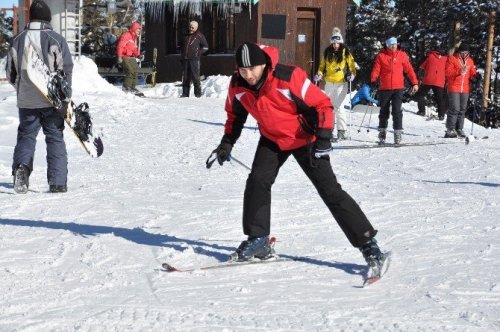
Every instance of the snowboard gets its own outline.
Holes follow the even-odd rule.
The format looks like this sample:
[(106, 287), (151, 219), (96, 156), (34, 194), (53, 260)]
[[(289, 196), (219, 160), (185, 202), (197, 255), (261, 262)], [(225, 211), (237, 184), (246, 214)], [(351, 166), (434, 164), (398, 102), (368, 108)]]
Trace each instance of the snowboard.
[(35, 49), (30, 45), (27, 51), (27, 74), (30, 80), (47, 99), (54, 106), (55, 110), (61, 110), (64, 103), (68, 103), (66, 114), (64, 115), (64, 120), (76, 137), (86, 152), (92, 157), (98, 157), (102, 155), (104, 149), (102, 140), (98, 134), (94, 132), (92, 121), (87, 103), (83, 103), (77, 106), (70, 100), (65, 100), (64, 88), (67, 84), (63, 71), (51, 72)]

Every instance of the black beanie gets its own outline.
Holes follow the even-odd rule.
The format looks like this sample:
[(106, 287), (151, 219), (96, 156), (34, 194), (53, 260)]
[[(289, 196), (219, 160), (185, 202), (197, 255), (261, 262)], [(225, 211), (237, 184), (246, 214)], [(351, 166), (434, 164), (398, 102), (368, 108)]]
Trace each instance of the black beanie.
[(35, 21), (34, 20), (50, 22), (51, 20), (51, 13), (50, 9), (44, 1), (40, 0), (35, 0), (31, 5), (29, 10), (30, 18), (31, 21)]
[(236, 60), (238, 67), (243, 68), (255, 66), (265, 64), (267, 63), (267, 59), (265, 54), (263, 50), (257, 45), (253, 43), (244, 43), (237, 49), (236, 54)]

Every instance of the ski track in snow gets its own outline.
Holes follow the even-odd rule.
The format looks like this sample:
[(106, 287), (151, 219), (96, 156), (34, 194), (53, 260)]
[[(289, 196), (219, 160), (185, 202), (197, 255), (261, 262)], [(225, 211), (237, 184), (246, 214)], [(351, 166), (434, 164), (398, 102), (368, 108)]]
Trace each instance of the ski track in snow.
[[(165, 273), (159, 267), (165, 261), (181, 268), (209, 265), (224, 260), (243, 240), (241, 225), (243, 192), (248, 171), (234, 162), (206, 170), (205, 161), (222, 137), (225, 118), (223, 93), (212, 79), (204, 83), (205, 98), (175, 99), (176, 90), (165, 84), (145, 93), (170, 96), (164, 99), (143, 99), (124, 94), (116, 88), (104, 86), (88, 69), (96, 87), (89, 87), (75, 79), (75, 102), (88, 101), (96, 128), (101, 132), (105, 148), (102, 158), (90, 159), (72, 136), (65, 131), (69, 157), (69, 191), (65, 194), (47, 194), (44, 135), (39, 134), (30, 188), (36, 190), (25, 195), (13, 195), (11, 165), (17, 127), (17, 113), (14, 90), (8, 84), (0, 84), (0, 206), (0, 331), (301, 331), (500, 331), (500, 257), (498, 253), (500, 185), (498, 131), (474, 126), (477, 137), (490, 136), (466, 146), (462, 141), (445, 145), (357, 150), (334, 150), (330, 159), (339, 182), (359, 203), (379, 233), (377, 238), (383, 249), (394, 253), (390, 270), (383, 280), (367, 288), (361, 288), (366, 267), (360, 252), (351, 246), (292, 157), (283, 167), (273, 188), (272, 232), (278, 239), (276, 246), (278, 255), (308, 257), (307, 262), (284, 262), (187, 273)], [(416, 116), (416, 104), (404, 104), (405, 142), (441, 140), (444, 123)], [(232, 153), (250, 167), (259, 136), (254, 119), (249, 119)], [(375, 116), (357, 132), (363, 114), (353, 113), (352, 138), (372, 142), (376, 141), (378, 120)], [(470, 132), (470, 122), (466, 121), (466, 132)], [(366, 144), (353, 141), (340, 144)], [(222, 97), (208, 96), (215, 91)]]

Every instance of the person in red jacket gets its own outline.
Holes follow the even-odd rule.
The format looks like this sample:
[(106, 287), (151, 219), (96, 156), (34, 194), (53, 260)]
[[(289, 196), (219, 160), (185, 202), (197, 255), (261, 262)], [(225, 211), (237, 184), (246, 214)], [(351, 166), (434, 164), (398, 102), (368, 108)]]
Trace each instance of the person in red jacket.
[(439, 120), (443, 120), (446, 113), (445, 90), (444, 91), (445, 83), (445, 71), (447, 59), (448, 57), (436, 50), (429, 52), (426, 58), (419, 68), (424, 72), (421, 85), (418, 92), (415, 97), (418, 104), (418, 115), (425, 116), (425, 97), (430, 90), (432, 90), (437, 106), (438, 116)]
[(470, 80), (479, 78), (474, 62), (469, 53), (469, 47), (462, 42), (457, 51), (454, 55), (449, 57), (446, 66), (446, 77), (448, 84), (448, 103), (449, 107), (446, 125), (445, 138), (465, 137), (466, 136), (463, 130), (465, 114), (469, 97), (470, 89)]
[(138, 42), (141, 32), (141, 27), (139, 23), (135, 22), (130, 25), (129, 30), (121, 35), (117, 45), (117, 61), (119, 66), (122, 66), (125, 76), (122, 89), (126, 92), (131, 92), (139, 96), (144, 96), (136, 87), (138, 68), (138, 62), (143, 60), (138, 47)]
[(236, 60), (238, 69), (231, 79), (225, 106), (227, 118), (223, 137), (220, 144), (207, 160), (207, 169), (217, 160), (221, 166), (229, 158), (231, 151), (241, 133), (244, 124), (249, 114), (257, 120), (261, 136), (257, 148), (251, 170), (246, 183), (243, 211), (243, 231), (248, 237), (230, 257), (235, 260), (246, 260), (254, 258), (266, 259), (272, 254), (272, 249), (269, 244), (271, 205), (271, 189), (281, 167), (292, 155), (311, 181), (352, 245), (360, 249), (368, 263), (378, 267), (384, 258), (374, 238), (377, 232), (372, 226), (359, 206), (349, 194), (342, 189), (333, 172), (329, 157), (333, 124), (333, 107), (329, 97), (308, 79), (305, 71), (298, 67), (278, 64), (278, 48), (248, 43), (244, 43), (237, 49)]
[(403, 116), (401, 108), (403, 95), (405, 87), (404, 80), (405, 73), (412, 84), (411, 95), (418, 91), (418, 80), (409, 59), (408, 54), (398, 47), (397, 38), (391, 37), (386, 42), (386, 46), (377, 56), (371, 74), (371, 83), (373, 87), (379, 79), (380, 83), (378, 94), (378, 98), (380, 102), (379, 127), (379, 136), (380, 144), (385, 144), (387, 126), (390, 113), (390, 107), (392, 103), (392, 111), (394, 135), (394, 143), (398, 145), (401, 141), (403, 130), (403, 123), (402, 125)]

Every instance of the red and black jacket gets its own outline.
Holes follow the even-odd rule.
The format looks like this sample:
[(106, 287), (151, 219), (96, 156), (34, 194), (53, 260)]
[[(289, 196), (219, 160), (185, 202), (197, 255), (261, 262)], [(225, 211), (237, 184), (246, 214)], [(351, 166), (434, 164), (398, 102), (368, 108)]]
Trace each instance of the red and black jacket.
[(268, 57), (267, 72), (267, 77), (260, 89), (256, 90), (249, 86), (243, 78), (237, 73), (233, 74), (227, 96), (225, 107), (227, 118), (225, 125), (225, 139), (234, 144), (239, 137), (244, 124), (249, 113), (258, 122), (260, 133), (265, 137), (278, 145), (281, 150), (285, 151), (300, 148), (316, 140), (315, 134), (319, 131), (330, 133), (333, 128), (333, 107), (329, 97), (318, 87), (309, 80), (305, 71), (298, 67), (278, 64), (278, 50), (273, 47), (260, 45)]

